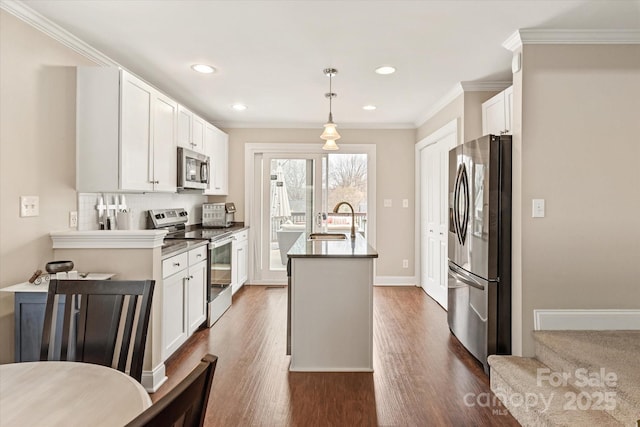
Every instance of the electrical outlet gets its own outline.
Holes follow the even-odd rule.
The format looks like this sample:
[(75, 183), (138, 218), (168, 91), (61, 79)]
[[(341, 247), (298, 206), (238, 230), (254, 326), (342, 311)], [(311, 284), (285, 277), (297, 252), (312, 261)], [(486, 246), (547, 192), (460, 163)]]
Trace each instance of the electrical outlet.
[(392, 199), (384, 199), (383, 202), (383, 206), (386, 208), (388, 208), (392, 207)]
[(20, 217), (35, 217), (39, 216), (39, 196), (20, 196)]
[(78, 224), (78, 212), (76, 211), (70, 211), (69, 214), (69, 227), (72, 228), (77, 228)]
[(404, 268), (408, 268), (409, 266), (409, 261), (406, 259), (405, 258), (402, 262), (402, 267)]

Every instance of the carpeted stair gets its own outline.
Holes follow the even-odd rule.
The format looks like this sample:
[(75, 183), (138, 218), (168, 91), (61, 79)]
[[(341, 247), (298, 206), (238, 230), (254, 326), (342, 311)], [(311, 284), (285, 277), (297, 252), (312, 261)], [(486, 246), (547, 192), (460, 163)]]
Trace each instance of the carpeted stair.
[(636, 427), (640, 416), (640, 331), (538, 331), (534, 333), (535, 343), (535, 358), (525, 358), (513, 356), (489, 356), (489, 363), (491, 367), (491, 389), (518, 421), (524, 426), (623, 426)]

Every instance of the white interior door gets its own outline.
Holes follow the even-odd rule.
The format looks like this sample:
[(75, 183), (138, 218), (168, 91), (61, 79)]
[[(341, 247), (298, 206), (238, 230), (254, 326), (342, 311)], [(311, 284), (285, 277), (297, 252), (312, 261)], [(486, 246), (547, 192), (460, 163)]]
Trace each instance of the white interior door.
[(445, 309), (447, 308), (447, 250), (448, 228), (448, 153), (451, 148), (455, 147), (458, 135), (454, 132), (446, 135), (420, 150), (420, 233), (421, 265), (420, 283), (424, 290)]

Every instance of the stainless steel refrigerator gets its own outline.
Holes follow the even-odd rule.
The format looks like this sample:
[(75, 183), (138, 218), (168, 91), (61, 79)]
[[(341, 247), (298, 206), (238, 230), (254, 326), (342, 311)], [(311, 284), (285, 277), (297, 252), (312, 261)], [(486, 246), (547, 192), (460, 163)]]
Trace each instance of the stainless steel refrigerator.
[(488, 135), (456, 147), (449, 152), (449, 218), (448, 251), (448, 322), (450, 330), (457, 338), (484, 366), (484, 370), (488, 372), (487, 356), (493, 354), (511, 354), (511, 135)]

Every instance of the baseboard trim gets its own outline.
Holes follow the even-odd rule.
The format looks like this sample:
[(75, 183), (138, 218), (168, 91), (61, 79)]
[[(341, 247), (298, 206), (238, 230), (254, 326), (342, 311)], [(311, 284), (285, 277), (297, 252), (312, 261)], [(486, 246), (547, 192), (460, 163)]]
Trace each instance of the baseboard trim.
[(640, 310), (622, 309), (542, 309), (538, 310), (534, 310), (534, 330), (640, 330)]
[(147, 392), (152, 393), (156, 392), (161, 385), (169, 379), (165, 374), (165, 364), (161, 362), (156, 368), (151, 371), (143, 371), (141, 381), (142, 386), (145, 388)]
[(415, 277), (411, 276), (376, 276), (374, 279), (374, 286), (416, 286), (416, 281)]

